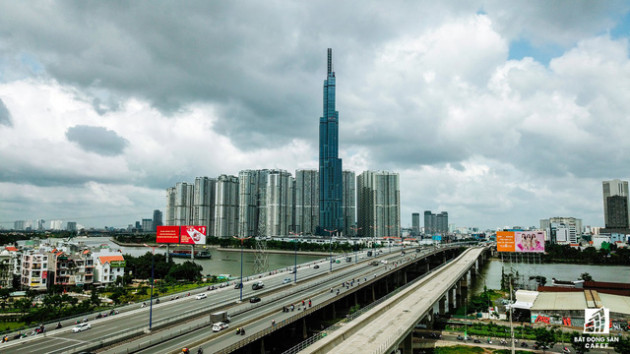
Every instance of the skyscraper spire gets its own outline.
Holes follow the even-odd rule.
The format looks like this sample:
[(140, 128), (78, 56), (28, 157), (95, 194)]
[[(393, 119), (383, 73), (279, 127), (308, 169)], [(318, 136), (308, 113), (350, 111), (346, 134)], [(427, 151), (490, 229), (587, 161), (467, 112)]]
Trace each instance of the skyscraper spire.
[(332, 53), (332, 49), (328, 47), (327, 73), (327, 77), (324, 82), (323, 107), (323, 114), (320, 120), (319, 163), (319, 192), (320, 196), (319, 211), (320, 234), (327, 234), (323, 230), (335, 230), (341, 233), (343, 226), (342, 201), (343, 194), (342, 182), (342, 161), (338, 157), (338, 123), (339, 113), (335, 110), (336, 92), (336, 84), (335, 73), (333, 72)]
[(330, 48), (328, 48), (328, 62), (327, 60), (328, 66), (327, 73), (330, 75), (332, 72), (334, 77), (334, 74), (332, 70), (332, 49)]

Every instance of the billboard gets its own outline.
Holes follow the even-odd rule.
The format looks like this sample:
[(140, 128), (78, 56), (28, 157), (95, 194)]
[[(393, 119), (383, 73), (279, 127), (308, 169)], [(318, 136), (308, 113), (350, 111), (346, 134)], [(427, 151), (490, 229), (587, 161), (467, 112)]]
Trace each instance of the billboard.
[(496, 233), (496, 237), (497, 251), (500, 252), (515, 252), (515, 232), (511, 231), (499, 231)]
[(157, 243), (161, 243), (178, 244), (180, 240), (180, 226), (157, 226), (156, 241)]
[(544, 231), (520, 231), (514, 232), (515, 252), (531, 253), (544, 253), (545, 249), (545, 235)]
[(126, 264), (126, 261), (124, 260), (114, 260), (110, 261), (110, 267), (113, 268), (125, 268)]
[(181, 226), (180, 240), (180, 244), (199, 244), (206, 245), (206, 226)]

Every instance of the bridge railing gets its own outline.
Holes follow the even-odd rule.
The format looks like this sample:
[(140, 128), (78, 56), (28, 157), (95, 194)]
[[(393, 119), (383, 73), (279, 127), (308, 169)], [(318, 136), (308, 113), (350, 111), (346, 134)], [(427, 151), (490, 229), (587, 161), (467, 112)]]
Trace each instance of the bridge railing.
[[(390, 293), (380, 298), (368, 305), (353, 313), (348, 315), (345, 320), (347, 322), (355, 319), (394, 296), (401, 291), (413, 285), (417, 282), (425, 278), (426, 276), (448, 264), (452, 260), (449, 260), (445, 263), (440, 265), (429, 272), (422, 275), (410, 282), (399, 287)], [(289, 349), (283, 352), (282, 354), (295, 354), (301, 351), (338, 329), (343, 326), (337, 324), (333, 324), (317, 334), (312, 336)], [(431, 252), (422, 256), (426, 256), (434, 254), (438, 252), (436, 249)], [(408, 263), (414, 259), (408, 259)]]

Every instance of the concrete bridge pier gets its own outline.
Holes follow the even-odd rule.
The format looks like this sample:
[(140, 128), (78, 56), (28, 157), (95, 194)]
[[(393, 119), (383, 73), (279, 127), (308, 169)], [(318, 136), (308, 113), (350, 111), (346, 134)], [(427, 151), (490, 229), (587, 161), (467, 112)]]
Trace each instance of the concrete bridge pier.
[(439, 314), (440, 316), (444, 316), (446, 313), (446, 307), (445, 305), (446, 301), (446, 297), (443, 296), (443, 297), (438, 300), (438, 304)]
[(376, 297), (374, 284), (371, 284), (370, 289), (371, 287), (372, 301), (372, 302), (376, 301)]
[(307, 339), (308, 337), (307, 325), (306, 321), (306, 317), (303, 317), (302, 319), (303, 335), (303, 339)]
[(447, 293), (448, 299), (448, 308), (449, 308), (448, 312), (452, 314), (453, 313), (455, 312), (454, 293), (457, 290), (454, 288), (450, 288)]
[(462, 283), (460, 278), (460, 281), (457, 282), (456, 287), (456, 307), (460, 308), (461, 307), (463, 306), (462, 287)]
[(468, 293), (468, 281), (466, 276), (464, 276), (460, 281), (459, 283), (461, 284), (461, 292), (462, 300), (467, 299)]
[(476, 270), (474, 263), (473, 265), (470, 269), (470, 273), (471, 281), (475, 281), (474, 280), (477, 276), (477, 268)]
[(399, 344), (398, 352), (402, 352), (402, 354), (413, 354), (413, 331), (410, 331), (405, 337), (400, 345)]

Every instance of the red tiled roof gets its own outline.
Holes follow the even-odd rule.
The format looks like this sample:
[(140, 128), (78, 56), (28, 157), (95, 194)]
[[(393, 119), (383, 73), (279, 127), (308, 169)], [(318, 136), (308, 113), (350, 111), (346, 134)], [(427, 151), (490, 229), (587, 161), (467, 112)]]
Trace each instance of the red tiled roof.
[(113, 261), (123, 261), (124, 259), (122, 255), (112, 255), (110, 256), (100, 256), (99, 259), (102, 265), (110, 262)]

